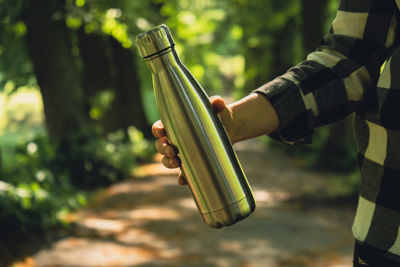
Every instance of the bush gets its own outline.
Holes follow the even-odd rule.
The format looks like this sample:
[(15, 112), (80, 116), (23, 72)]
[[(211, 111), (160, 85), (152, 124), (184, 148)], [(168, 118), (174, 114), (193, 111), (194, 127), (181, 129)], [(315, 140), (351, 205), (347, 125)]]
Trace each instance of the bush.
[(10, 154), (0, 170), (0, 235), (2, 239), (13, 238), (16, 234), (21, 235), (28, 234), (32, 232), (40, 232), (58, 224), (66, 224), (66, 215), (71, 211), (86, 204), (88, 192), (81, 189), (94, 188), (111, 183), (131, 175), (132, 169), (136, 162), (148, 159), (154, 152), (154, 146), (144, 139), (141, 132), (132, 127), (125, 133), (121, 131), (111, 134), (104, 138), (89, 141), (83, 144), (78, 142), (68, 150), (70, 154), (55, 153), (62, 150), (59, 145), (50, 143), (47, 137), (42, 134), (31, 140), (22, 142), (16, 145), (14, 152)]
[(70, 211), (86, 203), (86, 195), (72, 186), (68, 179), (67, 172), (56, 175), (54, 171), (54, 161), (55, 157), (54, 146), (50, 145), (46, 137), (41, 136), (29, 141), (19, 144), (8, 161), (13, 163), (2, 167), (0, 171), (0, 229), (2, 238), (9, 239), (16, 235), (21, 235), (28, 234), (33, 231), (40, 232), (52, 226), (65, 221), (65, 214)]

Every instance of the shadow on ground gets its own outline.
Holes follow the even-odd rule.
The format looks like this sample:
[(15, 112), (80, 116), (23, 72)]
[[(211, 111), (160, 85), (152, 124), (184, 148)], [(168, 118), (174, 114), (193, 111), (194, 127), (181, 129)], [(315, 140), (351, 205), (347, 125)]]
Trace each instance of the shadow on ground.
[(328, 176), (294, 168), (286, 157), (276, 152), (267, 151), (255, 141), (240, 143), (237, 147), (238, 155), (252, 187), (257, 203), (257, 208), (251, 216), (232, 226), (220, 229), (212, 229), (204, 224), (187, 189), (177, 185), (177, 172), (165, 169), (158, 163), (142, 166), (137, 172), (138, 179), (132, 179), (117, 184), (100, 193), (87, 208), (75, 214), (75, 222), (68, 236), (53, 243), (26, 260), (34, 266), (211, 266), (283, 266), (340, 267), (351, 266), (353, 240), (351, 234), (351, 227), (354, 205), (353, 201), (325, 202), (323, 197), (329, 189)]

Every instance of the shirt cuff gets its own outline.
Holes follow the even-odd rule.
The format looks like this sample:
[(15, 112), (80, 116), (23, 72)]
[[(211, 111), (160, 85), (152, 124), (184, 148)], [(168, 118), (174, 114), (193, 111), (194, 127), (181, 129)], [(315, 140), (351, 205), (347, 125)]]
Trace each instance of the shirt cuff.
[(272, 139), (293, 146), (297, 146), (305, 144), (312, 144), (312, 139), (311, 137), (314, 130), (314, 117), (312, 111), (306, 108), (303, 99), (301, 91), (297, 85), (292, 81), (282, 76), (281, 76), (253, 91), (253, 93), (257, 93), (262, 95), (268, 99), (277, 113), (279, 120), (279, 128), (273, 133), (269, 135)]

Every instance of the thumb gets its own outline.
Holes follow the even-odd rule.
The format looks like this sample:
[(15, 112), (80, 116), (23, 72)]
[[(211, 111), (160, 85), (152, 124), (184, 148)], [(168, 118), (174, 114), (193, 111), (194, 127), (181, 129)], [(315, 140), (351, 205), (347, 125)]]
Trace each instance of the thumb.
[(210, 98), (210, 102), (212, 106), (217, 113), (219, 113), (227, 109), (227, 106), (223, 98), (219, 96), (211, 96)]
[(232, 109), (228, 106), (223, 98), (219, 96), (213, 96), (211, 97), (210, 98), (210, 102), (215, 112), (217, 112), (220, 119), (232, 143), (236, 142), (235, 141), (233, 131), (233, 114)]

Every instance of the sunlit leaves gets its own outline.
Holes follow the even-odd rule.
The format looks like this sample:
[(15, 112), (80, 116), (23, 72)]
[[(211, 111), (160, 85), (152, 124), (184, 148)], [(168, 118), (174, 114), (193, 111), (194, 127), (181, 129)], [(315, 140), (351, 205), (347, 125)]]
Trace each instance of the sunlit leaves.
[(92, 33), (96, 30), (96, 26), (95, 23), (88, 23), (84, 25), (84, 30), (86, 34), (88, 34)]
[(107, 10), (104, 15), (102, 28), (104, 32), (105, 33), (112, 36), (121, 43), (123, 47), (128, 48), (132, 45), (132, 40), (129, 38), (127, 29), (129, 29), (127, 25), (117, 20), (121, 15), (121, 10), (117, 8), (113, 8)]
[(190, 25), (196, 23), (196, 15), (189, 11), (182, 11), (180, 12), (179, 12), (177, 17), (179, 22), (183, 24)]
[(26, 26), (21, 20), (22, 0), (5, 0), (0, 3), (0, 82), (0, 91), (2, 91), (4, 85), (8, 80), (12, 80), (17, 87), (29, 84), (34, 84), (34, 79), (32, 73), (32, 69), (27, 51), (23, 42), (26, 32)]
[(85, 4), (85, 0), (75, 0), (75, 5), (78, 7), (83, 7)]
[(150, 21), (147, 20), (147, 19), (140, 17), (136, 20), (136, 25), (140, 30), (144, 31), (148, 30), (154, 26), (148, 22)]
[(232, 39), (237, 40), (241, 39), (243, 35), (243, 28), (241, 26), (237, 25), (233, 25), (230, 31), (230, 35)]
[(18, 21), (14, 26), (14, 30), (17, 36), (23, 36), (26, 32), (26, 26), (22, 21)]
[(72, 29), (77, 29), (82, 25), (82, 21), (81, 18), (73, 16), (67, 16), (66, 19), (66, 23), (67, 27), (71, 28)]
[(100, 92), (90, 100), (91, 108), (89, 114), (92, 119), (97, 120), (102, 118), (105, 112), (110, 108), (115, 96), (113, 91), (107, 90), (105, 90)]
[(190, 70), (197, 79), (202, 79), (204, 75), (204, 73), (205, 71), (203, 66), (201, 65), (195, 65), (190, 67)]

